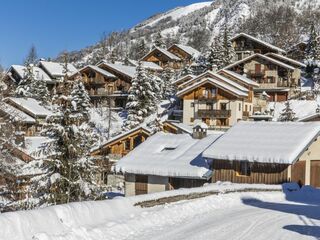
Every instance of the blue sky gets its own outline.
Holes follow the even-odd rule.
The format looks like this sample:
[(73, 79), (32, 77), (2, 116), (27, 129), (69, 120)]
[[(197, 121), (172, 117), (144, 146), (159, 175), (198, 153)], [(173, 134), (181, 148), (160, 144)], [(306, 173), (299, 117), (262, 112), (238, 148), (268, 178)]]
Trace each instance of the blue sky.
[(33, 43), (36, 47), (39, 57), (53, 57), (63, 50), (77, 50), (97, 42), (100, 38), (102, 33), (117, 30), (127, 29), (154, 14), (165, 11), (178, 6), (183, 6), (197, 2), (202, 2), (202, 0), (95, 0), (3, 0), (0, 4), (1, 8), (0, 21), (0, 64), (6, 67), (12, 64), (21, 64)]

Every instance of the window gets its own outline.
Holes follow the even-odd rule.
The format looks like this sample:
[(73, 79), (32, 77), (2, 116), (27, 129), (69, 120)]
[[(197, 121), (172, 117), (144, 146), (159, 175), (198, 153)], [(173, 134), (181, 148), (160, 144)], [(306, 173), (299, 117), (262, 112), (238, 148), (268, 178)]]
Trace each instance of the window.
[(194, 118), (190, 118), (190, 122), (193, 123), (194, 122)]
[(227, 104), (225, 103), (220, 103), (220, 109), (223, 110), (227, 110)]
[(238, 176), (250, 176), (251, 174), (250, 163), (245, 161), (241, 161), (243, 162), (240, 162), (240, 167), (238, 172), (237, 173)]
[(267, 79), (267, 83), (275, 83), (275, 77), (271, 76), (268, 76)]
[(215, 97), (216, 95), (216, 89), (214, 87), (212, 90), (211, 88), (211, 93), (212, 97)]
[(194, 103), (193, 101), (190, 105), (191, 108), (194, 108)]
[(124, 149), (128, 151), (129, 149), (130, 151), (130, 139), (127, 139), (124, 143)]
[(241, 103), (239, 103), (239, 111), (241, 111)]

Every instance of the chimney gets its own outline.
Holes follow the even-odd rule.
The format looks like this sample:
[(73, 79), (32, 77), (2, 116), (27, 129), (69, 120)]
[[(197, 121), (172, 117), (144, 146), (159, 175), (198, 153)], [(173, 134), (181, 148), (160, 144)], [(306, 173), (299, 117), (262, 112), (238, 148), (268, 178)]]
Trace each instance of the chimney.
[(19, 131), (21, 132), (15, 132), (15, 140), (14, 138), (15, 143), (18, 147), (25, 148), (25, 132)]
[(193, 128), (193, 133), (192, 137), (195, 139), (202, 139), (206, 137), (207, 135), (207, 133), (208, 127), (206, 123), (199, 121), (201, 122), (195, 122), (195, 124)]

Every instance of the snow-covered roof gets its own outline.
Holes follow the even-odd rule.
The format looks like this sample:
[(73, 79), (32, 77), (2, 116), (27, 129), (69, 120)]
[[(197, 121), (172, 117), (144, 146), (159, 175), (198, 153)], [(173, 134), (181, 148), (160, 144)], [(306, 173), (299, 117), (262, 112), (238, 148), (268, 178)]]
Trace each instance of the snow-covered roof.
[(179, 48), (185, 52), (186, 53), (195, 58), (199, 57), (202, 54), (199, 51), (190, 46), (183, 45), (179, 44), (175, 44), (168, 48), (169, 51), (172, 47), (174, 47), (175, 46)]
[(91, 153), (92, 152), (99, 150), (102, 146), (103, 147), (120, 139), (135, 132), (139, 130), (142, 130), (150, 134), (151, 134), (152, 131), (148, 128), (143, 126), (139, 126), (130, 130), (117, 135), (118, 136), (113, 137), (106, 141), (101, 144), (100, 145), (100, 146), (94, 147), (91, 149)]
[[(163, 68), (156, 64), (152, 62), (145, 61), (141, 61), (141, 66), (146, 69), (150, 70), (161, 71), (163, 70)], [(138, 66), (138, 61), (129, 59), (129, 63), (136, 67)]]
[[(41, 68), (34, 66), (33, 68), (33, 72), (35, 80), (42, 80), (48, 82), (52, 81), (52, 80)], [(18, 74), (21, 79), (25, 78), (27, 71), (26, 67), (21, 65), (12, 65), (7, 72), (7, 74), (13, 70)]]
[(0, 105), (0, 110), (6, 114), (9, 115), (12, 120), (13, 121), (17, 122), (30, 123), (36, 123), (36, 120), (27, 114), (16, 108), (4, 102), (1, 102)]
[(148, 54), (147, 54), (141, 59), (143, 59), (147, 56), (151, 55), (150, 54), (156, 50), (160, 51), (161, 53), (165, 55), (172, 60), (179, 61), (181, 61), (181, 59), (177, 56), (165, 49), (155, 46), (154, 47)]
[(224, 69), (222, 69), (217, 72), (220, 74), (226, 73), (226, 74), (231, 76), (246, 84), (256, 87), (257, 87), (261, 86), (256, 82), (250, 79), (245, 76), (239, 74), (233, 71), (228, 70)]
[(160, 132), (147, 139), (148, 140), (141, 144), (126, 156), (118, 161), (115, 166), (115, 170), (118, 172), (128, 173), (149, 175), (166, 176), (186, 178), (205, 178), (211, 170), (206, 160), (201, 155), (202, 152), (209, 147), (212, 143), (218, 139), (221, 135), (212, 135), (200, 140), (194, 139), (188, 134), (179, 134), (177, 135)]
[(252, 59), (257, 57), (273, 63), (284, 68), (294, 71), (295, 69), (296, 68), (283, 62), (279, 61), (275, 59), (261, 54), (257, 53), (243, 59), (233, 63), (225, 67), (224, 69), (228, 69), (227, 70), (242, 63), (249, 61)]
[(42, 106), (40, 104), (38, 101), (32, 98), (23, 98), (9, 97), (4, 99), (5, 102), (15, 107), (19, 107), (20, 109), (33, 117), (44, 117), (44, 118), (53, 114), (53, 113)]
[(197, 120), (199, 121), (195, 121), (193, 128), (195, 129), (196, 128), (208, 129), (208, 125), (205, 123), (201, 121), (203, 120)]
[(176, 80), (171, 83), (176, 84), (178, 84), (179, 86), (180, 82), (188, 81), (196, 77), (195, 75), (189, 74), (184, 76), (183, 76)]
[(290, 62), (290, 64), (296, 65), (296, 66), (304, 68), (307, 66), (305, 64), (295, 60), (279, 54), (273, 53), (269, 53), (265, 54), (265, 55), (276, 59), (285, 61)]
[[(79, 70), (79, 72), (81, 72), (88, 69), (93, 69), (91, 70), (95, 71), (108, 78), (116, 78), (116, 76), (109, 72), (97, 66), (92, 65), (88, 65), (84, 67)], [(77, 72), (70, 76), (71, 77), (77, 76), (75, 75), (78, 74), (78, 72)]]
[(320, 123), (309, 123), (287, 122), (239, 122), (229, 130), (203, 153), (204, 157), (212, 159), (236, 161), (245, 161), (266, 163), (291, 164), (295, 162), (318, 136), (320, 132)]
[(240, 37), (244, 37), (256, 42), (265, 46), (278, 52), (282, 53), (286, 53), (286, 51), (282, 49), (271, 44), (257, 38), (252, 36), (245, 33), (241, 33), (237, 35), (232, 38), (231, 37), (231, 41), (233, 41)]
[(102, 61), (102, 62), (98, 64), (98, 67), (102, 66), (102, 65), (115, 71), (125, 75), (131, 78), (134, 78), (135, 76), (136, 71), (136, 67), (124, 65), (116, 63), (109, 63), (105, 61)]
[[(59, 78), (64, 77), (65, 73), (64, 72), (64, 65), (63, 63), (55, 62), (44, 61), (40, 61), (39, 64), (39, 66), (44, 68), (44, 69), (48, 74), (54, 78)], [(69, 63), (68, 62), (67, 69), (68, 67), (68, 71), (67, 75), (70, 76), (79, 71), (77, 69), (73, 64)]]
[(179, 129), (183, 132), (185, 133), (192, 134), (193, 132), (192, 126), (187, 125), (183, 123), (175, 121), (170, 121), (168, 120), (163, 123), (166, 123), (171, 124), (173, 126)]
[(190, 80), (190, 81), (194, 81), (190, 86), (186, 87), (181, 90), (177, 92), (177, 96), (181, 96), (186, 93), (187, 93), (196, 88), (206, 83), (210, 83), (220, 88), (221, 88), (230, 93), (238, 96), (247, 97), (248, 95), (248, 89), (247, 89), (231, 80), (224, 77), (218, 74), (211, 72), (209, 73), (214, 77), (210, 77), (210, 75), (207, 75), (208, 71), (205, 75), (198, 79), (201, 81), (195, 81), (195, 79)]

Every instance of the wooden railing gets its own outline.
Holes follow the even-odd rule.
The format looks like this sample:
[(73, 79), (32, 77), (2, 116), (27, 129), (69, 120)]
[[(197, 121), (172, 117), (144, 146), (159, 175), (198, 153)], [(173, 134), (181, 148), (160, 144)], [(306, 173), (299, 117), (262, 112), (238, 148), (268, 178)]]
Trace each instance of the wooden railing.
[(229, 118), (231, 115), (231, 110), (198, 110), (198, 112), (197, 113), (199, 118)]

